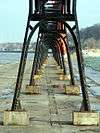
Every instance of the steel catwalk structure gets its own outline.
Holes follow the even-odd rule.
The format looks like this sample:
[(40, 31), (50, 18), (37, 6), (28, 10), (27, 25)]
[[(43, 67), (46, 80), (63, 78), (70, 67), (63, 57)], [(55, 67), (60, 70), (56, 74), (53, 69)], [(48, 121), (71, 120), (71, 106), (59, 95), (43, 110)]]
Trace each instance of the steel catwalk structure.
[[(20, 95), (23, 77), (26, 63), (29, 46), (32, 37), (37, 28), (39, 28), (38, 35), (35, 52), (30, 80), (29, 86), (30, 85), (35, 85), (34, 75), (36, 75), (41, 67), (43, 63), (44, 63), (48, 56), (48, 49), (52, 49), (53, 56), (57, 63), (63, 71), (65, 75), (67, 74), (66, 69), (66, 64), (64, 60), (64, 55), (66, 52), (67, 56), (67, 60), (69, 68), (69, 71), (71, 79), (71, 85), (75, 85), (74, 75), (71, 57), (70, 55), (71, 53), (69, 49), (69, 45), (67, 35), (68, 35), (66, 29), (71, 33), (75, 47), (76, 54), (77, 58), (79, 74), (83, 100), (82, 104), (83, 106), (84, 111), (90, 111), (90, 105), (88, 93), (85, 78), (84, 66), (83, 61), (81, 46), (80, 39), (78, 24), (76, 9), (76, 0), (29, 0), (29, 12), (26, 29), (23, 45), (22, 51), (19, 68), (17, 79), (16, 83), (14, 96), (11, 111), (17, 110), (21, 110)], [(38, 21), (34, 28), (31, 24), (32, 21)], [(75, 23), (74, 27), (71, 27), (69, 23), (67, 22), (71, 21)], [(35, 6), (35, 11), (33, 11), (33, 6)]]

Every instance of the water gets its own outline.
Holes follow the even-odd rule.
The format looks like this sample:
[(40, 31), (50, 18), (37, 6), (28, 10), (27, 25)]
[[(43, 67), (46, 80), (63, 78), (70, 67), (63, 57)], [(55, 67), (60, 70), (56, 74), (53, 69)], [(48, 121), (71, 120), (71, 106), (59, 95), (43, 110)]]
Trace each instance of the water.
[(86, 57), (85, 59), (85, 63), (87, 67), (91, 67), (93, 69), (97, 71), (100, 71), (100, 57)]
[[(4, 64), (13, 63), (18, 63), (20, 61), (21, 53), (7, 53), (3, 52), (5, 53), (1, 52), (0, 55), (0, 64)], [(33, 53), (29, 53), (28, 55), (28, 59), (32, 60), (33, 58)]]
[(90, 89), (94, 91), (96, 93), (94, 93), (96, 97), (97, 95), (99, 99), (100, 95), (100, 57), (86, 57), (84, 61), (85, 61), (86, 69), (86, 74), (90, 79), (90, 81), (88, 81), (89, 86), (90, 84)]
[[(96, 96), (100, 97), (100, 56), (94, 56), (96, 57), (89, 56), (88, 57), (84, 57), (85, 68), (85, 72), (87, 84), (88, 85), (90, 90), (92, 90), (92, 91)], [(77, 66), (77, 62), (73, 62), (73, 68), (75, 68), (74, 72), (75, 76), (76, 79), (79, 80), (79, 75)]]

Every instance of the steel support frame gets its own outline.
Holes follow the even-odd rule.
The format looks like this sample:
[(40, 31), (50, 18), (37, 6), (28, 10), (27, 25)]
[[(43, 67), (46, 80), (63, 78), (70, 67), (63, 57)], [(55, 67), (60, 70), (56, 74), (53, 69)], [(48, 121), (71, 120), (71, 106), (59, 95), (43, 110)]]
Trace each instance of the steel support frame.
[[(22, 82), (24, 72), (25, 68), (26, 61), (28, 52), (29, 44), (34, 32), (35, 32), (35, 31), (43, 21), (46, 21), (44, 20), (40, 21), (35, 27), (30, 30), (32, 30), (29, 35), (28, 37), (29, 28), (31, 19), (30, 13), (31, 15), (31, 10), (28, 11), (30, 11), (29, 14), (27, 24), (24, 40), (22, 52), (19, 68), (18, 73), (17, 79), (16, 83), (14, 96), (11, 110), (13, 111), (16, 110), (20, 110), (21, 108), (20, 101), (19, 96), (20, 98), (20, 93)], [(60, 18), (55, 17), (55, 19), (54, 18), (54, 17), (49, 19), (51, 20), (52, 19), (57, 21), (62, 21), (64, 24), (67, 29), (68, 27), (68, 29), (70, 32), (73, 38), (75, 45), (77, 58), (79, 73), (81, 86), (83, 99), (83, 106), (85, 111), (89, 111), (91, 110), (90, 108), (90, 104), (87, 88), (86, 88), (84, 68), (82, 62), (83, 64), (82, 56), (81, 47), (80, 47), (81, 45), (78, 39), (79, 39), (78, 26), (77, 17), (75, 16), (76, 20), (75, 18), (76, 25), (78, 36), (76, 37), (71, 27), (70, 27), (64, 20), (63, 21), (61, 16), (61, 20), (58, 19)], [(74, 4), (75, 7), (72, 9), (75, 10), (76, 5)], [(74, 15), (76, 15), (75, 13)], [(75, 12), (76, 14), (76, 11)]]
[[(49, 38), (52, 40), (54, 39), (54, 44), (56, 45), (50, 46), (53, 48), (51, 49), (55, 48), (53, 51), (53, 54), (56, 61), (59, 66), (63, 69), (64, 75), (66, 75), (66, 66), (65, 65), (63, 53), (61, 51), (61, 45), (57, 38)], [(48, 32), (47, 35), (48, 37), (50, 33), (51, 35), (51, 32)], [(50, 41), (49, 44), (51, 43)], [(60, 34), (59, 33), (59, 35), (60, 35)], [(48, 39), (47, 40), (48, 42)]]
[[(40, 38), (40, 42), (38, 38), (36, 47), (35, 52), (34, 59), (32, 67), (31, 75), (30, 80), (30, 84), (28, 85), (32, 86), (33, 85), (34, 87), (35, 83), (34, 76), (36, 75), (38, 71), (41, 67), (41, 66), (43, 63), (45, 59), (44, 55), (45, 51), (42, 50), (45, 48), (42, 47), (43, 43)], [(43, 36), (42, 34), (41, 36)]]
[[(55, 53), (53, 50), (53, 54), (55, 61), (56, 59), (57, 64), (60, 65), (61, 69), (63, 68), (61, 57), (61, 54), (60, 45), (59, 41), (53, 37), (54, 38), (50, 37), (49, 36), (49, 41), (48, 38), (45, 37), (44, 40), (44, 46), (46, 44), (47, 46), (47, 44), (51, 46), (48, 47), (54, 48), (52, 47), (57, 47), (58, 46), (59, 52), (57, 49)], [(57, 44), (59, 43), (59, 45), (55, 46), (57, 45), (54, 45), (54, 44), (58, 43)], [(48, 37), (48, 32), (47, 35)], [(52, 40), (52, 41), (51, 42), (51, 40)], [(53, 45), (52, 44), (53, 42)], [(50, 44), (51, 44), (52, 45), (50, 45)]]
[(29, 35), (28, 34), (30, 26), (30, 20), (28, 16), (28, 18), (27, 25), (24, 39), (22, 51), (20, 62), (18, 72), (16, 84), (15, 89), (13, 100), (11, 110), (13, 111), (17, 110), (21, 110), (22, 108), (21, 107), (20, 98), (20, 94), (22, 83), (24, 72), (27, 58), (29, 46), (29, 44), (33, 35), (36, 30), (40, 25), (40, 23), (37, 23), (32, 29), (31, 27), (31, 31)]
[[(71, 77), (71, 81), (70, 84), (73, 85), (75, 85), (75, 83), (73, 71), (72, 60), (71, 62), (70, 52), (68, 44), (65, 40), (65, 38), (63, 38), (63, 36), (58, 32), (50, 32), (47, 34), (52, 34), (58, 36), (56, 37), (61, 39), (59, 40), (62, 40), (64, 42), (66, 49), (68, 62), (70, 77)], [(65, 66), (63, 53), (61, 52), (61, 57), (63, 66), (64, 74), (66, 75), (67, 74), (66, 71), (66, 66)], [(60, 48), (60, 52), (61, 50), (61, 42), (59, 44)], [(59, 41), (58, 40), (58, 42), (59, 42)]]
[(88, 92), (86, 85), (85, 78), (85, 73), (83, 67), (82, 55), (81, 50), (81, 46), (80, 48), (81, 45), (78, 40), (77, 37), (70, 26), (65, 22), (64, 23), (65, 27), (66, 25), (66, 29), (67, 27), (71, 34), (72, 35), (76, 50), (76, 54), (77, 58), (78, 66), (79, 73), (81, 86), (82, 92), (83, 101), (83, 105), (84, 111), (90, 111), (91, 110), (90, 105), (89, 97)]
[(41, 33), (39, 31), (38, 36), (36, 46), (34, 58), (33, 62), (31, 75), (30, 80), (30, 81), (29, 85), (34, 85), (35, 84), (34, 77), (35, 73), (36, 75), (37, 69), (38, 71), (37, 65), (39, 58), (39, 56), (40, 52), (39, 54), (40, 44), (40, 39), (39, 41), (40, 37), (39, 37)]

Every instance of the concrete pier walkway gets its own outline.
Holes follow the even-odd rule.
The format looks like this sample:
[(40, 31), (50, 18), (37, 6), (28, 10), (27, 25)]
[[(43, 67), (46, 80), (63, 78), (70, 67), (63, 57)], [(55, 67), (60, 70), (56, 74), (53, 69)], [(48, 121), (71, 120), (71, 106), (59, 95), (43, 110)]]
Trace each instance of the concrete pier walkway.
[[(0, 129), (0, 133), (85, 133), (100, 133), (100, 126), (73, 126), (72, 121), (72, 112), (80, 109), (81, 103), (82, 97), (81, 99), (81, 94), (78, 96), (70, 95), (66, 95), (64, 92), (63, 84), (67, 85), (71, 84), (69, 80), (62, 80), (62, 81), (59, 79), (62, 72), (57, 66), (54, 61), (53, 58), (50, 57), (48, 60), (48, 64), (46, 64), (44, 70), (43, 70), (41, 79), (38, 81), (37, 82), (38, 85), (40, 85), (41, 94), (37, 95), (26, 95), (25, 92), (25, 86), (28, 82), (29, 72), (26, 76), (26, 80), (24, 80), (23, 85), (24, 83), (23, 87), (20, 100), (21, 98), (22, 107), (26, 109), (28, 112), (30, 120), (30, 125), (28, 126), (18, 127), (20, 126), (3, 126), (1, 122)], [(0, 98), (0, 109), (3, 110), (10, 109), (12, 100), (13, 93), (13, 89), (12, 92), (8, 94), (8, 95), (5, 99), (4, 97)], [(90, 95), (90, 99), (92, 104), (95, 105), (95, 103), (98, 104), (100, 103), (100, 99), (98, 99)], [(30, 68), (31, 65), (29, 63), (27, 66), (26, 74)], [(1, 110), (0, 120), (2, 123), (2, 112)]]

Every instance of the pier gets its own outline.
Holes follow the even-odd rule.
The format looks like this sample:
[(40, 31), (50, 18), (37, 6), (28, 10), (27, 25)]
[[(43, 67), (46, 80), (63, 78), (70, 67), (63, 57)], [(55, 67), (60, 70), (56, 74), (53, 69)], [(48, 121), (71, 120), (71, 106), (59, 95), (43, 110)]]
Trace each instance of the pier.
[[(8, 70), (7, 66), (3, 66), (5, 67), (4, 71), (9, 71), (5, 73), (12, 77), (7, 82), (11, 83), (11, 86), (7, 86), (5, 81), (4, 87), (7, 87), (8, 89), (4, 91), (4, 98), (1, 94), (1, 99), (4, 99), (4, 101), (1, 100), (1, 114), (3, 113), (3, 117), (1, 116), (1, 125), (3, 125), (1, 130), (10, 130), (7, 132), (17, 132), (18, 129), (20, 133), (21, 132), (27, 132), (34, 133), (38, 132), (43, 133), (62, 133), (66, 132), (71, 133), (91, 132), (99, 131), (99, 111), (94, 107), (95, 103), (99, 104), (100, 100), (89, 87), (86, 80), (95, 81), (90, 78), (85, 72), (85, 67), (84, 60), (82, 52), (79, 29), (76, 9), (77, 1), (75, 0), (36, 0), (29, 0), (29, 11), (26, 28), (22, 49), (20, 60), (20, 63), (13, 64), (9, 67), (14, 66)], [(34, 32), (38, 30), (38, 35), (36, 44), (35, 53), (33, 53), (33, 60), (27, 60), (28, 53), (29, 47), (33, 37), (34, 40)], [(69, 41), (68, 37), (70, 32), (73, 42), (73, 53), (71, 50)], [(34, 27), (31, 23), (37, 21), (36, 25)], [(16, 72), (15, 70), (17, 65), (18, 70)], [(36, 8), (33, 11), (33, 5)], [(71, 22), (74, 22), (73, 26), (72, 27)], [(74, 58), (76, 59), (72, 59), (74, 52)], [(18, 126), (18, 128), (15, 127)]]

